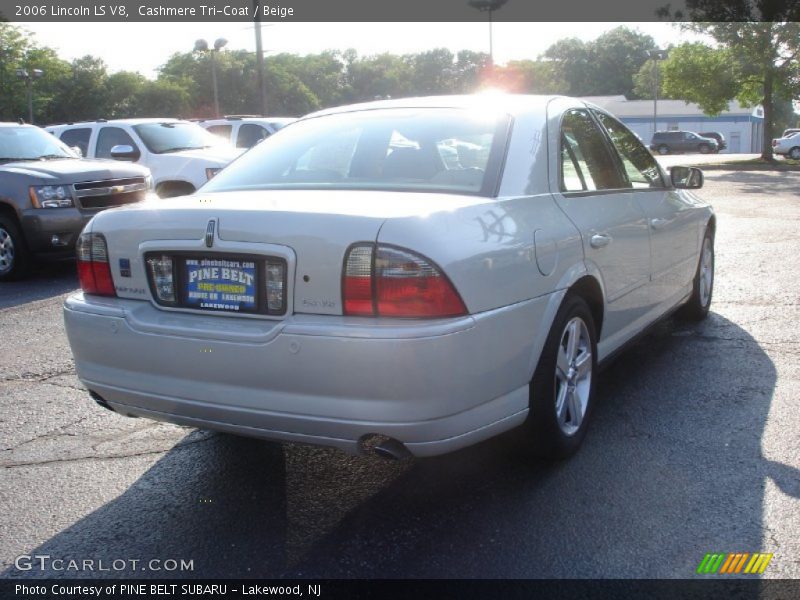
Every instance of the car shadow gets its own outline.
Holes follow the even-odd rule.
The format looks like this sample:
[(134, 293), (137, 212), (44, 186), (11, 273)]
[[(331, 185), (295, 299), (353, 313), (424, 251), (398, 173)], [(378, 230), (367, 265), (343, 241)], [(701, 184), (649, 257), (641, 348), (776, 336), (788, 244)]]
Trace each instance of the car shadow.
[(79, 286), (75, 261), (64, 262), (35, 264), (32, 268), (30, 275), (21, 280), (5, 282), (0, 282), (0, 309), (10, 308), (34, 301), (55, 297), (76, 290)]
[[(594, 421), (582, 449), (570, 460), (550, 463), (531, 458), (513, 433), (446, 456), (394, 463), (373, 457), (352, 457), (333, 450), (196, 433), (202, 443), (181, 443), (168, 452), (121, 495), (27, 553), (76, 558), (166, 558), (195, 560), (193, 572), (176, 573), (119, 571), (100, 576), (384, 578), (498, 578), (691, 577), (706, 552), (774, 551), (763, 547), (763, 495), (767, 477), (786, 493), (798, 496), (798, 470), (762, 457), (761, 440), (776, 381), (776, 367), (756, 341), (736, 324), (714, 313), (702, 324), (688, 325), (670, 321), (660, 324), (606, 368), (599, 380)], [(17, 571), (11, 567), (3, 577), (50, 577), (64, 573)]]

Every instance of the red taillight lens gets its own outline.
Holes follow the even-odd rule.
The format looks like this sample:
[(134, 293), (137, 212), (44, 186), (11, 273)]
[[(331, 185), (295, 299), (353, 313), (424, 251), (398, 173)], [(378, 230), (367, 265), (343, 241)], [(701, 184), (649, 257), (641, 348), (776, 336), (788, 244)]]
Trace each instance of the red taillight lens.
[(115, 289), (110, 269), (106, 240), (101, 234), (93, 233), (84, 233), (79, 237), (76, 247), (78, 274), (81, 287), (84, 293), (107, 296), (116, 296)]
[(774, 147), (778, 146), (778, 141), (777, 139), (773, 139), (772, 142), (772, 146)]
[(450, 281), (435, 265), (423, 257), (407, 250), (392, 247), (363, 244), (351, 248), (346, 259), (343, 285), (344, 311), (346, 315), (357, 315), (411, 318), (427, 318), (457, 316), (467, 314), (466, 307)]

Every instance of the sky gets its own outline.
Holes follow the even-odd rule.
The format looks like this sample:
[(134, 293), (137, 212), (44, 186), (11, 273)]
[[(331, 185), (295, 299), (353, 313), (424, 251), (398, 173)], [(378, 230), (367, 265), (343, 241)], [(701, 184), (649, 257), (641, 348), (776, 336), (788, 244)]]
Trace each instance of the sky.
[[(211, 45), (219, 36), (228, 40), (227, 48), (255, 51), (253, 24), (248, 22), (222, 23), (19, 23), (35, 35), (39, 43), (56, 49), (60, 57), (69, 60), (89, 54), (103, 58), (111, 72), (122, 70), (137, 71), (150, 78), (157, 77), (157, 70), (174, 53), (192, 50), (196, 39), (205, 38)], [(487, 23), (416, 23), (290, 23), (262, 24), (262, 34), (265, 56), (285, 52), (303, 55), (330, 50), (356, 49), (360, 56), (388, 52), (399, 54), (419, 52), (445, 46), (454, 52), (460, 50), (489, 51)], [(697, 38), (670, 23), (522, 23), (500, 22), (493, 25), (494, 59), (498, 65), (514, 59), (535, 59), (557, 40), (568, 37), (578, 37), (586, 41), (594, 39), (605, 31), (624, 25), (652, 36), (659, 46)]]

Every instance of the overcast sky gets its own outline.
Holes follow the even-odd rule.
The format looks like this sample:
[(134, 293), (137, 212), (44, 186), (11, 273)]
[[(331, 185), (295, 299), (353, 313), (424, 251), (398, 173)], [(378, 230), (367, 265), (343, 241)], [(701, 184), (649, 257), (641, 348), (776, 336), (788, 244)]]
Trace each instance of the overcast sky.
[[(229, 41), (227, 48), (255, 51), (253, 23), (24, 23), (20, 24), (35, 34), (39, 43), (55, 48), (63, 59), (69, 60), (89, 54), (103, 58), (111, 71), (126, 70), (138, 71), (147, 77), (154, 78), (157, 70), (173, 53), (191, 50), (196, 39), (205, 38), (211, 43), (220, 36)], [(355, 48), (361, 56), (390, 51), (397, 54), (418, 52), (444, 46), (455, 52), (464, 49), (488, 52), (488, 23), (279, 23), (272, 25), (263, 24), (263, 44), (267, 55), (283, 52), (299, 54), (317, 53), (325, 50)], [(574, 36), (588, 41), (619, 25), (625, 25), (652, 36), (659, 46), (695, 38), (670, 23), (494, 23), (494, 61), (501, 64), (513, 59), (534, 59), (558, 39)]]

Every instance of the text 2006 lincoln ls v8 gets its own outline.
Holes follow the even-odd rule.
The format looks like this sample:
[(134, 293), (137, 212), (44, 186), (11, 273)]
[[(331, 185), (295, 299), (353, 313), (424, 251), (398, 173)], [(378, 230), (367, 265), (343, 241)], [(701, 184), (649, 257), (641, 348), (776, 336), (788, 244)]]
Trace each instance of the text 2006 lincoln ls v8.
[(192, 196), (104, 211), (88, 224), (77, 247), (82, 291), (67, 298), (63, 313), (79, 376), (98, 402), (120, 413), (269, 439), (299, 441), (396, 456), (427, 456), (455, 450), (521, 425), (526, 428), (532, 447), (551, 457), (566, 457), (581, 444), (592, 410), (597, 364), (648, 326), (676, 308), (692, 319), (707, 315), (712, 293), (715, 218), (711, 208), (687, 190), (702, 186), (702, 172), (681, 166), (664, 173), (637, 137), (604, 110), (571, 98), (477, 95), (378, 102), (323, 111), (297, 121), (242, 156)]

